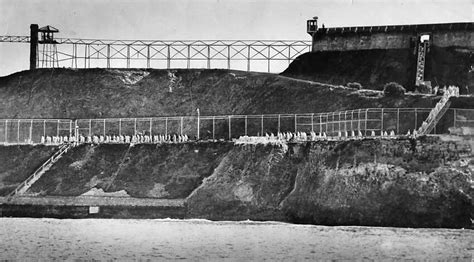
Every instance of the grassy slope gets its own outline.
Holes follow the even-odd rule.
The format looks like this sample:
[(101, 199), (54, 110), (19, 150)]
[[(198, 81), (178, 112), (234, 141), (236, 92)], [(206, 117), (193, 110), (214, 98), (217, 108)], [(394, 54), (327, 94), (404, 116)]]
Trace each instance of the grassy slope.
[[(374, 91), (359, 92), (352, 89), (328, 85), (271, 74), (222, 70), (175, 70), (177, 81), (172, 85), (167, 70), (117, 70), (95, 69), (82, 70), (60, 69), (44, 69), (16, 73), (0, 79), (0, 118), (83, 118), (152, 116), (167, 115), (188, 115), (195, 114), (195, 108), (200, 108), (201, 115), (228, 114), (295, 113), (312, 112), (324, 112), (348, 109), (374, 107), (432, 107), (438, 99), (432, 97), (417, 95), (409, 95), (402, 99), (387, 98)], [(127, 84), (123, 77), (128, 71), (137, 74), (150, 73), (135, 84)], [(461, 104), (468, 104), (473, 101), (468, 99)]]
[(43, 146), (0, 146), (0, 196), (6, 195), (9, 193), (29, 176), (58, 149), (57, 147)]
[(65, 155), (43, 176), (30, 188), (29, 193), (39, 193), (43, 195), (78, 196), (94, 188), (100, 188), (107, 192), (112, 192), (124, 190), (132, 197), (148, 197), (173, 199), (186, 197), (197, 187), (201, 184), (203, 179), (211, 174), (222, 158), (233, 146), (228, 143), (214, 143), (212, 144), (148, 145), (136, 145), (129, 149), (128, 145), (102, 145), (98, 146), (82, 145), (73, 149)]

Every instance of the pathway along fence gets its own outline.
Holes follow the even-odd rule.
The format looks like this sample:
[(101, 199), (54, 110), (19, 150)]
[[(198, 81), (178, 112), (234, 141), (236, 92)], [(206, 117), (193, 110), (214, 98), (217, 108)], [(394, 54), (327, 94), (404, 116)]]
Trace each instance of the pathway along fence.
[[(149, 135), (186, 134), (192, 139), (211, 140), (209, 139), (228, 140), (244, 135), (255, 136), (280, 132), (308, 132), (325, 133), (329, 136), (336, 136), (340, 132), (360, 132), (365, 136), (370, 136), (373, 130), (378, 136), (383, 131), (394, 131), (397, 135), (406, 133), (420, 127), (429, 114), (431, 108), (370, 108), (324, 113), (290, 114), (242, 115), (199, 116), (184, 116), (137, 118), (75, 119), (0, 119), (0, 143), (9, 144), (28, 144), (41, 143), (41, 137), (54, 136), (81, 136), (132, 135), (136, 134)], [(438, 123), (432, 132), (434, 134), (444, 134), (449, 133), (448, 127), (474, 127), (474, 109), (458, 109), (450, 108)]]

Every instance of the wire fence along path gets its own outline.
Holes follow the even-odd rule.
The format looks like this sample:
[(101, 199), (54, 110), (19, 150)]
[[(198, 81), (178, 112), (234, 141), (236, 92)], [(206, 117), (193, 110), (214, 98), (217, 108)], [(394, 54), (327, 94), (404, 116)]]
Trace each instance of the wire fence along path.
[[(341, 133), (353, 131), (363, 136), (382, 135), (384, 131), (389, 133), (393, 131), (397, 135), (404, 135), (408, 132), (419, 128), (428, 116), (431, 110), (430, 108), (368, 108), (326, 113), (285, 114), (242, 115), (198, 116), (175, 116), (165, 117), (131, 118), (79, 119), (0, 119), (0, 143), (7, 144), (22, 144), (55, 143), (69, 141), (70, 137), (106, 137), (142, 135), (150, 137), (162, 135), (163, 136), (184, 135), (191, 140), (229, 140), (243, 136), (260, 136), (285, 132), (324, 133), (328, 136), (337, 136)], [(449, 128), (474, 127), (474, 109), (458, 109), (450, 108), (439, 121), (433, 130), (432, 134), (449, 134)]]

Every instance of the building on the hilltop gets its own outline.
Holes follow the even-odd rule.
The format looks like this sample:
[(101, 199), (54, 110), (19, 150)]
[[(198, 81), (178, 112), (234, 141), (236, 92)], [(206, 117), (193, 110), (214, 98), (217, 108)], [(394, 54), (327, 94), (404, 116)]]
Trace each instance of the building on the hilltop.
[(430, 82), (424, 80), (424, 73), (426, 56), (430, 54), (430, 47), (433, 46), (444, 48), (451, 47), (465, 49), (471, 53), (474, 49), (474, 23), (470, 22), (460, 23), (428, 24), (396, 25), (369, 26), (337, 27), (327, 28), (323, 25), (322, 27), (318, 27), (318, 17), (314, 17), (313, 19), (307, 20), (307, 33), (311, 35), (312, 39), (312, 52), (323, 51), (343, 51), (360, 50), (383, 49), (411, 49), (416, 60), (416, 85), (426, 85), (431, 86)]

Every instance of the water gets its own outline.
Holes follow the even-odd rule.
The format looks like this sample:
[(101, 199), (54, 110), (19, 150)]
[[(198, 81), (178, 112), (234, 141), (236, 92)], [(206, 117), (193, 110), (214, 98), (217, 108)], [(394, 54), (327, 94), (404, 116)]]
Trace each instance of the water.
[(293, 261), (327, 259), (351, 260), (355, 259), (386, 260), (414, 259), (445, 260), (457, 259), (471, 261), (473, 254), (474, 230), (389, 228), (367, 227), (332, 227), (308, 225), (297, 225), (273, 222), (215, 222), (204, 220), (174, 220), (170, 219), (150, 220), (72, 219), (0, 218), (0, 259), (47, 261), (56, 260), (153, 260), (160, 260), (265, 261), (285, 260)]

